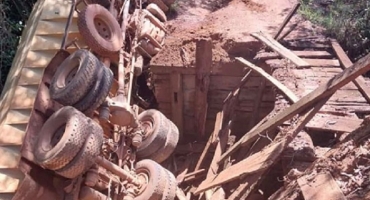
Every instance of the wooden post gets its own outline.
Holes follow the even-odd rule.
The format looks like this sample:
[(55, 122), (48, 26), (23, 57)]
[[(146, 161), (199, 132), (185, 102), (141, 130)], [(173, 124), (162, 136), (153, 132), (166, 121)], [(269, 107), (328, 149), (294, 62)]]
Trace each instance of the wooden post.
[(183, 132), (183, 92), (182, 75), (179, 73), (173, 73), (170, 75), (171, 91), (172, 89), (171, 95), (172, 93), (171, 101), (172, 113), (172, 117), (173, 121), (178, 128), (180, 133), (180, 137), (182, 136)]
[(210, 74), (212, 66), (212, 44), (211, 40), (207, 39), (202, 39), (196, 42), (196, 48), (196, 80), (195, 103), (195, 127), (196, 131), (200, 136), (204, 136), (205, 132), (205, 126), (207, 115), (207, 107), (208, 109), (207, 96), (209, 87), (210, 79)]

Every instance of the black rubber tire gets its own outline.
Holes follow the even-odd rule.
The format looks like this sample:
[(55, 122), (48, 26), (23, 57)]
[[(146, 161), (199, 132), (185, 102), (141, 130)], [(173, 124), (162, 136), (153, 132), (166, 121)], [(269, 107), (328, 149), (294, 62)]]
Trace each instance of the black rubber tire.
[[(66, 106), (68, 105), (72, 105), (79, 101), (89, 91), (96, 79), (97, 74), (100, 67), (99, 61), (93, 54), (86, 50), (81, 49), (76, 51), (61, 63), (51, 81), (50, 88), (50, 95), (52, 99)], [(65, 82), (72, 70), (77, 70), (76, 74), (73, 76), (69, 83)]]
[(162, 198), (165, 187), (167, 177), (163, 171), (164, 169), (162, 166), (155, 162), (151, 160), (147, 159), (139, 161), (136, 165), (136, 174), (145, 173), (149, 176), (149, 181), (144, 191), (134, 198), (136, 200), (161, 200)]
[(106, 8), (107, 9), (109, 9), (110, 5), (110, 1), (108, 0), (87, 0), (86, 2), (89, 4), (98, 4)]
[(148, 131), (147, 135), (143, 137), (143, 139), (142, 144), (138, 147), (137, 152), (137, 156), (140, 158), (147, 158), (152, 154), (158, 150), (165, 145), (167, 138), (168, 132), (170, 131), (170, 127), (168, 123), (168, 119), (159, 111), (154, 109), (149, 109), (139, 114), (138, 119), (139, 120), (141, 124), (152, 124), (152, 128)]
[[(48, 119), (44, 124), (39, 133), (39, 137), (37, 142), (35, 146), (34, 153), (36, 161), (42, 166), (48, 169), (53, 170), (57, 170), (63, 167), (69, 163), (77, 154), (85, 142), (86, 138), (90, 133), (89, 127), (92, 122), (92, 120), (88, 118), (79, 111), (74, 108), (70, 106), (65, 106), (58, 110), (51, 116)], [(60, 138), (55, 145), (51, 145), (53, 137), (58, 130), (63, 134)], [(65, 124), (65, 130), (61, 130), (59, 129)]]
[[(86, 6), (86, 8), (81, 11), (78, 16), (78, 21), (77, 23), (79, 31), (85, 42), (93, 51), (102, 56), (108, 56), (119, 51), (123, 44), (123, 38), (120, 27), (117, 20), (115, 18), (107, 9), (102, 6), (98, 4), (91, 4)], [(101, 21), (100, 24), (105, 23), (106, 28), (103, 29), (107, 31), (107, 37), (105, 38), (100, 35), (94, 23), (95, 18), (97, 18)]]
[(84, 145), (80, 150), (73, 160), (64, 167), (60, 169), (55, 171), (58, 174), (66, 178), (72, 179), (77, 177), (79, 175), (84, 173), (94, 165), (96, 157), (100, 154), (103, 141), (103, 130), (100, 125), (93, 121), (89, 127), (91, 132), (88, 137)]
[(105, 67), (102, 67), (99, 72), (98, 76), (94, 85), (87, 95), (80, 101), (73, 105), (74, 107), (82, 112), (87, 113), (91, 112), (97, 109), (104, 101), (108, 95), (113, 82), (113, 74), (111, 70)]
[(165, 172), (167, 176), (166, 185), (164, 191), (162, 200), (174, 200), (176, 196), (176, 192), (178, 184), (177, 185), (177, 181), (174, 175), (166, 169), (164, 169)]
[(165, 145), (162, 147), (157, 151), (153, 152), (153, 154), (148, 158), (160, 163), (161, 163), (167, 159), (174, 151), (176, 147), (179, 140), (179, 131), (175, 124), (171, 121), (168, 119), (167, 119), (170, 126), (170, 127), (169, 131), (167, 135), (167, 139)]

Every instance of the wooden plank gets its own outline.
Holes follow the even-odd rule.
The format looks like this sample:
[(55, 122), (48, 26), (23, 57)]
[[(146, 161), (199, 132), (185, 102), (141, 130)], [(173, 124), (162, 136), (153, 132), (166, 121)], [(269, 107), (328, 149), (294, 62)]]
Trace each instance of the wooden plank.
[(340, 67), (340, 64), (338, 60), (334, 59), (302, 59), (305, 61), (312, 67)]
[(301, 5), (300, 3), (296, 3), (292, 10), (291, 10), (287, 16), (284, 20), (280, 27), (279, 28), (277, 32), (274, 36), (273, 38), (276, 39), (278, 39), (279, 35), (280, 35), (284, 28), (290, 20), (294, 15), (300, 6)]
[(271, 119), (252, 132), (248, 132), (225, 153), (221, 157), (219, 163), (223, 161), (226, 158), (232, 153), (236, 151), (240, 146), (244, 146), (249, 144), (257, 138), (260, 133), (270, 130), (281, 124), (285, 121), (291, 118), (302, 111), (311, 107), (321, 99), (330, 96), (343, 86), (354, 80), (356, 78), (370, 69), (370, 54), (369, 54), (358, 61), (351, 67), (347, 68), (341, 73), (335, 76), (319, 87), (314, 91), (300, 99), (300, 100), (276, 115)]
[[(322, 59), (333, 58), (334, 56), (328, 52), (326, 51), (312, 51), (306, 50), (308, 51), (292, 51), (294, 54), (301, 58), (311, 58)], [(265, 52), (261, 53), (258, 53), (255, 58), (255, 59), (260, 60), (264, 60), (277, 59), (282, 58), (280, 55), (274, 52)]]
[[(211, 179), (207, 177), (207, 179), (201, 183), (195, 192), (196, 195), (206, 190), (214, 187), (231, 181), (239, 178), (245, 175), (266, 171), (270, 167), (274, 164), (284, 150), (288, 145), (298, 134), (304, 127), (321, 108), (325, 103), (327, 101), (328, 97), (323, 99), (312, 109), (301, 116), (295, 125), (291, 127), (287, 134), (281, 133), (279, 134), (284, 136), (281, 140), (275, 141), (270, 145), (259, 152), (235, 164), (219, 173), (216, 177)], [(267, 121), (265, 124), (269, 122)]]
[(218, 137), (218, 133), (221, 131), (223, 118), (223, 112), (221, 111), (217, 113), (216, 120), (214, 127), (214, 131), (213, 132), (210, 136), (204, 149), (198, 161), (194, 170), (195, 171), (199, 170), (203, 162), (207, 152), (208, 152), (209, 148), (213, 142), (214, 143), (217, 139)]
[(318, 114), (307, 124), (306, 128), (315, 130), (324, 131), (328, 131), (341, 133), (346, 132), (351, 132), (358, 128), (362, 123), (363, 121), (364, 120), (352, 117), (345, 117), (332, 115), (322, 114)]
[[(353, 64), (352, 62), (339, 44), (336, 40), (331, 40), (331, 44), (333, 49), (341, 64), (343, 68), (349, 68)], [(364, 79), (361, 75), (354, 80), (353, 81), (353, 82), (357, 87), (363, 96), (367, 101), (369, 104), (370, 102), (370, 91), (369, 87), (367, 87)]]
[(309, 63), (306, 62), (300, 58), (288, 49), (286, 48), (275, 40), (270, 36), (261, 32), (256, 32), (258, 33), (252, 33), (251, 36), (252, 36), (259, 40), (268, 46), (276, 52), (285, 58), (289, 59), (291, 61), (296, 65), (299, 67), (309, 67)]
[(201, 138), (205, 133), (205, 124), (207, 116), (208, 102), (207, 103), (208, 92), (210, 81), (210, 74), (212, 67), (212, 41), (203, 39), (196, 42), (196, 71), (197, 75), (196, 76), (195, 101), (194, 107), (195, 113), (195, 130)]
[(316, 176), (312, 178), (312, 175), (307, 175), (300, 178), (297, 181), (300, 187), (305, 200), (346, 200), (346, 198), (337, 184), (331, 175), (331, 174), (326, 172), (326, 173), (321, 174), (317, 174)]
[(0, 169), (17, 169), (18, 167), (19, 162), (21, 158), (20, 148), (22, 147), (18, 146), (3, 146), (1, 147), (0, 148), (0, 153), (1, 157), (0, 162)]
[(13, 169), (0, 169), (0, 193), (12, 193), (17, 191), (19, 185), (23, 179), (24, 178), (24, 174), (21, 171)]
[(266, 79), (280, 90), (292, 103), (297, 102), (299, 99), (293, 92), (279, 81), (270, 75), (261, 68), (246, 60), (242, 58), (239, 57), (235, 59), (253, 70), (257, 72), (262, 76), (266, 78)]
[(178, 73), (173, 73), (170, 78), (171, 88), (171, 97), (170, 95), (172, 108), (171, 110), (172, 112), (172, 119), (175, 124), (178, 128), (180, 133), (180, 137), (182, 137), (183, 131), (183, 100), (182, 79), (182, 75)]

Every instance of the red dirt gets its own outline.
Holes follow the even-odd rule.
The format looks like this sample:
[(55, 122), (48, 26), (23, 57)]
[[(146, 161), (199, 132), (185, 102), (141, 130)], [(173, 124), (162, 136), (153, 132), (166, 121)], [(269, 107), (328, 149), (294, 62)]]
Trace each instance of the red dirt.
[[(213, 51), (213, 56), (214, 64), (218, 64), (231, 61), (229, 59), (233, 56), (231, 51), (246, 51), (251, 48), (256, 48), (256, 46), (248, 46), (247, 43), (251, 42), (256, 42), (256, 40), (250, 36), (250, 33), (261, 31), (271, 34), (274, 34), (286, 16), (297, 1), (295, 0), (277, 0), (272, 4), (270, 0), (234, 0), (227, 2), (220, 0), (212, 1), (190, 0), (188, 1), (179, 1), (175, 9), (178, 15), (173, 19), (169, 19), (167, 27), (170, 33), (166, 39), (165, 45), (162, 51), (152, 59), (151, 64), (154, 65), (179, 66), (183, 66), (180, 54), (180, 47), (184, 48), (188, 54), (190, 66), (194, 66), (195, 40), (201, 37), (208, 37), (212, 38), (214, 46)], [(315, 35), (316, 33), (312, 31), (307, 31), (307, 27), (312, 28), (309, 22), (302, 23), (302, 19), (298, 16), (292, 18), (292, 24), (299, 22), (299, 24), (291, 34), (301, 36)], [(240, 43), (244, 43), (242, 46), (234, 47)], [(288, 24), (287, 29), (292, 26)]]

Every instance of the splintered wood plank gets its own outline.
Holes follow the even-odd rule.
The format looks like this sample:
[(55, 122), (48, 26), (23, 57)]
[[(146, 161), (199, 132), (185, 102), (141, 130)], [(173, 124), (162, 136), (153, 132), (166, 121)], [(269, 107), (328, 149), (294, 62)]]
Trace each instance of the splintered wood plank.
[(302, 59), (305, 61), (311, 65), (309, 66), (316, 67), (340, 67), (340, 64), (338, 60), (334, 59)]
[(180, 133), (180, 137), (183, 133), (183, 104), (184, 98), (183, 93), (183, 89), (182, 87), (183, 83), (182, 79), (182, 75), (178, 73), (174, 73), (170, 75), (171, 91), (171, 95), (169, 96), (171, 100), (172, 110), (171, 108), (172, 114), (172, 119), (175, 124), (178, 128)]
[(342, 133), (345, 132), (351, 132), (358, 128), (362, 123), (363, 121), (364, 120), (351, 117), (346, 117), (331, 115), (322, 114), (318, 114), (307, 124), (306, 128), (311, 129), (323, 131), (329, 131)]
[(271, 83), (275, 86), (293, 103), (298, 101), (299, 99), (293, 92), (279, 81), (270, 75), (261, 68), (246, 60), (242, 58), (239, 57), (235, 59), (258, 73), (264, 77)]
[[(352, 62), (339, 44), (336, 40), (332, 40), (331, 43), (332, 47), (340, 62), (343, 68), (348, 68), (352, 66), (353, 64)], [(370, 90), (368, 86), (367, 88), (364, 78), (361, 76), (360, 76), (356, 78), (353, 82), (357, 87), (369, 104), (370, 102)]]
[(297, 180), (300, 187), (305, 200), (346, 200), (346, 198), (333, 178), (330, 173), (325, 173), (323, 174), (319, 174), (312, 178), (312, 175), (307, 175), (302, 177)]
[[(318, 59), (333, 58), (333, 55), (326, 51), (312, 51), (306, 50), (308, 51), (292, 51), (294, 54), (301, 58), (314, 58)], [(255, 58), (256, 59), (267, 60), (274, 59), (278, 59), (282, 57), (278, 54), (274, 52), (264, 52), (262, 53), (258, 53)]]
[(208, 178), (203, 182), (199, 186), (194, 194), (198, 194), (206, 190), (214, 187), (231, 181), (239, 178), (245, 175), (266, 171), (270, 167), (274, 164), (284, 150), (288, 145), (320, 109), (324, 105), (328, 98), (324, 98), (312, 109), (301, 116), (295, 125), (290, 127), (290, 129), (286, 135), (279, 133), (283, 138), (279, 140), (275, 141), (270, 145), (262, 150), (239, 162), (227, 168), (221, 172), (214, 178)]
[(243, 146), (247, 145), (251, 143), (258, 137), (260, 133), (270, 130), (281, 124), (285, 121), (292, 118), (295, 115), (306, 109), (310, 108), (323, 98), (330, 96), (343, 86), (354, 80), (356, 78), (370, 69), (370, 54), (369, 54), (358, 61), (352, 66), (346, 69), (341, 73), (335, 76), (319, 87), (314, 91), (300, 99), (300, 100), (276, 115), (270, 120), (263, 124), (255, 130), (247, 133), (237, 142), (233, 146), (229, 148), (227, 152), (223, 154), (219, 162), (219, 163), (225, 159), (243, 145)]
[(195, 113), (195, 129), (199, 135), (199, 136), (203, 136), (205, 133), (205, 124), (207, 116), (208, 102), (207, 103), (208, 92), (210, 81), (210, 74), (212, 67), (212, 40), (205, 40), (203, 39), (196, 42), (196, 72), (197, 72), (196, 76), (195, 99), (195, 107), (194, 105)]
[[(39, 20), (38, 26), (35, 33), (37, 35), (49, 35), (51, 34), (56, 35), (64, 35), (66, 25), (66, 21), (47, 21), (41, 20), (40, 22)], [(70, 24), (68, 33), (79, 33), (78, 27), (76, 22)]]
[(194, 170), (195, 171), (199, 170), (209, 149), (209, 148), (213, 142), (214, 143), (218, 138), (218, 133), (221, 131), (223, 118), (223, 112), (221, 111), (217, 113), (216, 118), (215, 124), (214, 126), (214, 130), (212, 134), (210, 136), (208, 141), (207, 142), (206, 146), (205, 146), (199, 159)]
[(296, 65), (299, 67), (308, 67), (310, 66), (309, 63), (308, 63), (300, 58), (288, 49), (275, 40), (270, 36), (261, 32), (257, 32), (259, 33), (252, 33), (251, 35), (262, 42), (268, 46), (276, 52), (285, 58), (289, 59), (291, 61)]

